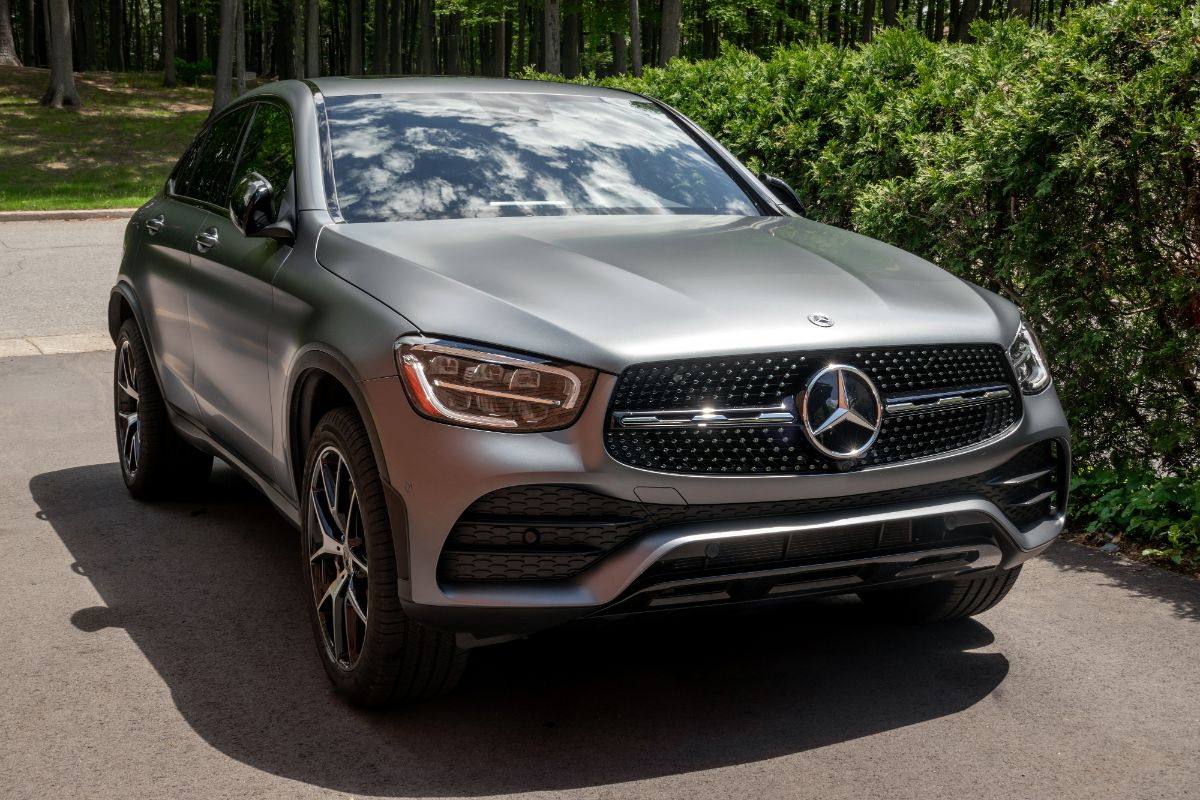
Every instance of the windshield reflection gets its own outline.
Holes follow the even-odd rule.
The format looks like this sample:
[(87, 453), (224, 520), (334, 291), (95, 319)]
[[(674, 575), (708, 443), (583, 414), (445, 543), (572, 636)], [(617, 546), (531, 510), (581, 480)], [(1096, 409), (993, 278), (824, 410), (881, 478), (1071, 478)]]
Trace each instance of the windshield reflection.
[(416, 93), (327, 98), (336, 190), (343, 217), (352, 222), (483, 217), (588, 214), (710, 214), (757, 215), (756, 207), (723, 168), (660, 109), (645, 100), (517, 93), (437, 94)]

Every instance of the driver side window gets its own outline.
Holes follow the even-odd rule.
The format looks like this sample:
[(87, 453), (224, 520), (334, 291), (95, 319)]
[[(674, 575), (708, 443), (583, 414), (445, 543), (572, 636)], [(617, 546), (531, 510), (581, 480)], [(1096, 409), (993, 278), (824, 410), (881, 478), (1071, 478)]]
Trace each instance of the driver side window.
[(257, 172), (271, 184), (273, 191), (273, 211), (278, 215), (285, 190), (294, 170), (294, 154), (293, 135), (289, 112), (274, 103), (264, 102), (258, 104), (235, 174), (235, 181), (240, 180), (249, 172)]

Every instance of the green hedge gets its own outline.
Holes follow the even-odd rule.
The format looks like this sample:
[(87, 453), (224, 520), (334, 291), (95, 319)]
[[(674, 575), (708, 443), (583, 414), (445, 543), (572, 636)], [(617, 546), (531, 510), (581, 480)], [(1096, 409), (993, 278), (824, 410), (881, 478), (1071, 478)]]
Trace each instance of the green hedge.
[(1023, 307), (1050, 354), (1059, 391), (1072, 425), (1080, 465), (1079, 506), (1097, 520), (1095, 505), (1112, 487), (1092, 480), (1100, 471), (1174, 478), (1194, 496), (1200, 461), (1200, 7), (1193, 3), (1125, 1), (1071, 13), (1053, 35), (1013, 23), (976, 26), (977, 45), (935, 45), (916, 32), (890, 29), (861, 50), (814, 46), (782, 49), (767, 61), (732, 49), (705, 63), (678, 61), (642, 77), (599, 81), (649, 94), (678, 107), (753, 167), (783, 176), (795, 186), (811, 217), (891, 242), (1008, 297)]

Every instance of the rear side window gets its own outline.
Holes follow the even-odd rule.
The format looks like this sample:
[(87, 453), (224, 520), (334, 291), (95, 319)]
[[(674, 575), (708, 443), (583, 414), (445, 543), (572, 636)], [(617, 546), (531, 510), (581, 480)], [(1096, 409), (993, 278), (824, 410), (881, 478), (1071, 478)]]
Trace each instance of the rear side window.
[(172, 194), (187, 197), (191, 197), (191, 185), (195, 175), (201, 152), (208, 135), (208, 130), (204, 129), (199, 133), (189, 149), (181, 159), (174, 174), (171, 189)]
[(272, 103), (259, 103), (256, 109), (234, 177), (235, 182), (251, 172), (257, 172), (270, 183), (273, 189), (274, 209), (277, 214), (286, 188), (294, 169), (294, 151), (292, 127), (289, 112)]
[(250, 115), (250, 108), (243, 108), (222, 117), (210, 126), (185, 159), (175, 183), (175, 193), (220, 207), (226, 206), (244, 128)]

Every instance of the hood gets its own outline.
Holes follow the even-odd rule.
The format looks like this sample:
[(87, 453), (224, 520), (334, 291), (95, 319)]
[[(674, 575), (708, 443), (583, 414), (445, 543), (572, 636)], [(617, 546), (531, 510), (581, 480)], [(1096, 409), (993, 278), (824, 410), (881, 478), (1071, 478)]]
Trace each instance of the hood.
[[(423, 334), (480, 342), (616, 372), (634, 363), (683, 357), (839, 347), (984, 342), (1007, 344), (1016, 330), (1018, 314), (1012, 305), (906, 252), (862, 236), (800, 218), (655, 215), (474, 219), (342, 224), (323, 229), (316, 252), (320, 264), (402, 314)], [(832, 327), (818, 327), (807, 319), (814, 312), (832, 318)]]

